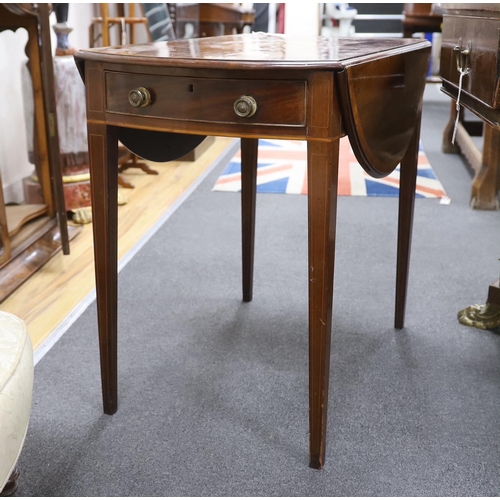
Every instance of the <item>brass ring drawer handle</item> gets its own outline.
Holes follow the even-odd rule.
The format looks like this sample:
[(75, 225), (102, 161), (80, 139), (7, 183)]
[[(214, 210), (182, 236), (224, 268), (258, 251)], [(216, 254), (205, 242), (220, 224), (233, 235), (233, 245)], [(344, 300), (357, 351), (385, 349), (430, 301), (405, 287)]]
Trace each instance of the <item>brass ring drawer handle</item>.
[(248, 118), (254, 115), (257, 110), (257, 102), (253, 97), (249, 96), (243, 96), (235, 101), (234, 106), (234, 110), (237, 115), (241, 117)]
[(150, 93), (147, 89), (143, 87), (138, 88), (133, 90), (129, 92), (128, 97), (129, 102), (132, 106), (137, 107), (147, 107), (151, 102), (151, 97)]

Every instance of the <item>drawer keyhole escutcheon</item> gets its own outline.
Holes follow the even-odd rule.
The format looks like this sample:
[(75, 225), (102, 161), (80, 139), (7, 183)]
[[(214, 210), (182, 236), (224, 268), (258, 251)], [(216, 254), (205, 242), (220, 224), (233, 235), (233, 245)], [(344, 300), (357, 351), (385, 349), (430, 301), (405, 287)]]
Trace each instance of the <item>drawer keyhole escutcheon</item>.
[(234, 106), (234, 110), (237, 115), (241, 117), (248, 118), (254, 115), (257, 110), (257, 102), (253, 97), (249, 96), (243, 96), (235, 101)]
[(133, 90), (129, 92), (128, 97), (129, 102), (132, 106), (137, 107), (147, 107), (151, 102), (151, 97), (150, 93), (147, 89), (143, 87), (138, 88)]

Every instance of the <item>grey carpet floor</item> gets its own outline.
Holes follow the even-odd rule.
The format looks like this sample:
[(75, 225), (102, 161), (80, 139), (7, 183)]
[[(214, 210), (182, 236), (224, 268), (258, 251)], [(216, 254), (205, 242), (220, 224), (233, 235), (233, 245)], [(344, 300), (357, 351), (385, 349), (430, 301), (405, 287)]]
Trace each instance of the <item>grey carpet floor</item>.
[(402, 331), (393, 330), (397, 199), (347, 197), (339, 199), (327, 458), (323, 471), (308, 469), (307, 322), (307, 199), (301, 196), (263, 194), (258, 196), (254, 301), (248, 304), (241, 303), (239, 194), (210, 192), (221, 169), (211, 174), (123, 270), (119, 277), (119, 411), (113, 416), (104, 416), (101, 407), (95, 303), (87, 310), (36, 367), (32, 418), (21, 460), (20, 496), (496, 496), (499, 492), (499, 332), (473, 330), (457, 323), (457, 310), (485, 300), (488, 286), (498, 275), (498, 212), (474, 211), (468, 207), (471, 177), (460, 157), (440, 153), (442, 132), (448, 116), (449, 103), (426, 99), (421, 137), (427, 155), (453, 202), (446, 207), (433, 200), (417, 199), (406, 326)]

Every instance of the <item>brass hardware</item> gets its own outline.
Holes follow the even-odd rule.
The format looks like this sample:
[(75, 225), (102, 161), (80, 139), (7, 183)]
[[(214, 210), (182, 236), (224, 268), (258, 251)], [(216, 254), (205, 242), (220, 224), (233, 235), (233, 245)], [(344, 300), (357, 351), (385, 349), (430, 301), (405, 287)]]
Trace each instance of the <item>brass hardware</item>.
[(257, 103), (253, 97), (249, 96), (243, 96), (235, 101), (234, 106), (234, 110), (237, 115), (241, 117), (247, 118), (253, 116), (257, 110)]
[(475, 327), (479, 329), (488, 330), (493, 329), (500, 326), (500, 305), (487, 303), (484, 305), (473, 305), (458, 312), (458, 319), (461, 324), (468, 326)]
[(130, 104), (135, 107), (147, 107), (151, 102), (151, 97), (150, 93), (147, 89), (143, 87), (138, 88), (133, 90), (129, 92), (128, 99)]
[(48, 113), (49, 125), (49, 136), (51, 137), (55, 137), (55, 118), (54, 113)]
[(466, 50), (462, 48), (462, 38), (459, 39), (459, 44), (453, 48), (455, 53), (457, 66), (457, 70), (459, 74), (458, 91), (456, 102), (456, 117), (451, 142), (454, 146), (460, 118), (460, 101), (464, 76), (468, 75), (470, 71), (470, 57), (472, 45), (471, 41), (468, 42)]
[(456, 57), (457, 69), (459, 72), (463, 72), (468, 73), (470, 70), (470, 57), (472, 46), (472, 41), (468, 41), (467, 48), (462, 48), (462, 40), (460, 37), (458, 45), (454, 47), (455, 57)]

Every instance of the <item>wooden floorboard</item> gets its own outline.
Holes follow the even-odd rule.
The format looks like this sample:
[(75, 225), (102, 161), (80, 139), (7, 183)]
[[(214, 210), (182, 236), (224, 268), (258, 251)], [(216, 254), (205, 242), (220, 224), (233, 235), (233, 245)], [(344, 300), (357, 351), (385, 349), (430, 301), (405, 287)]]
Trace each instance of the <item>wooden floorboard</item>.
[[(35, 351), (95, 288), (91, 224), (86, 224), (80, 234), (71, 242), (70, 255), (65, 256), (60, 252), (20, 287), (0, 305), (0, 310), (14, 314), (26, 322)], [(119, 188), (128, 198), (128, 203), (119, 207), (119, 228), (118, 255), (120, 259), (140, 241), (183, 194), (226, 150), (233, 143), (234, 139), (218, 138), (215, 142), (200, 158), (193, 162), (171, 162), (164, 164), (151, 163), (151, 167), (158, 171), (160, 175), (148, 175), (138, 169), (130, 169), (120, 175), (135, 185), (134, 189)]]

